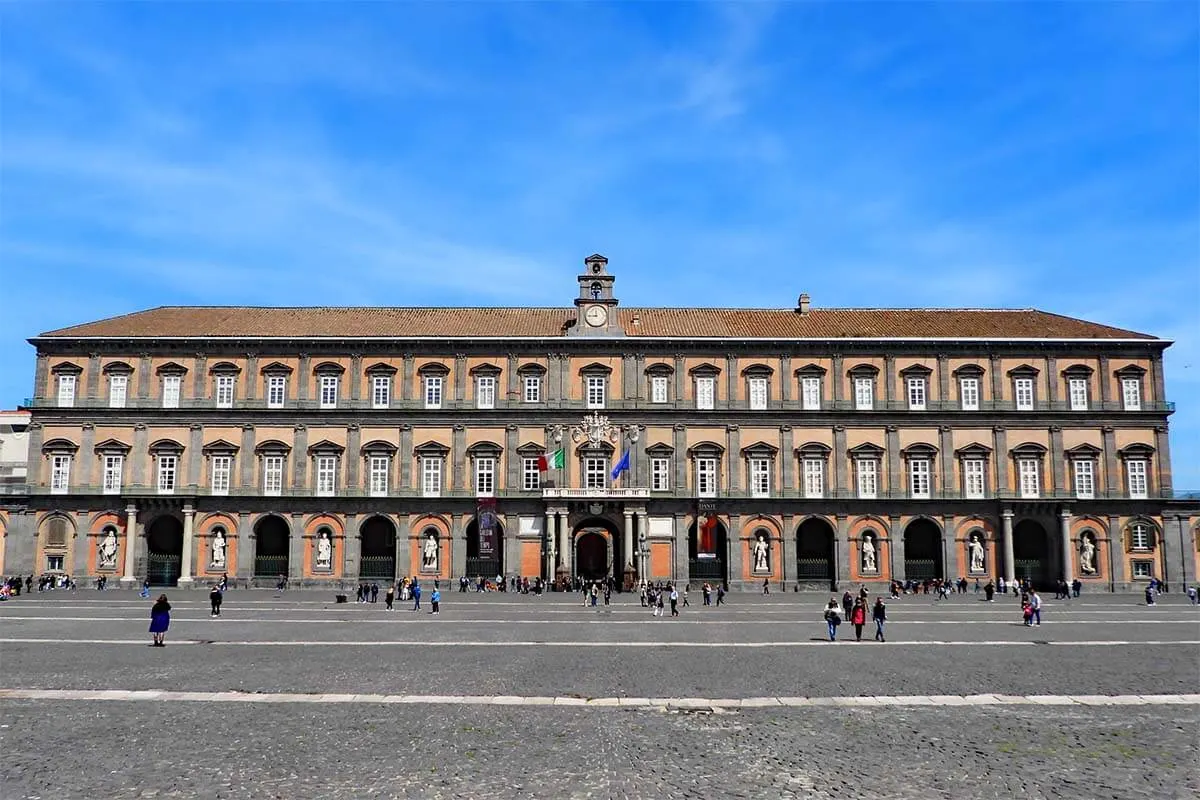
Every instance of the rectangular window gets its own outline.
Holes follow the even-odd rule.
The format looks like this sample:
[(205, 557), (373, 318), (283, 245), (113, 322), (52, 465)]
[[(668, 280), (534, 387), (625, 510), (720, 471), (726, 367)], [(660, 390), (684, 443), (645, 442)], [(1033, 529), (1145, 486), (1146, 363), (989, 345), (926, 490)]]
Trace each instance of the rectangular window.
[(717, 458), (697, 458), (696, 463), (697, 491), (698, 497), (715, 497), (717, 493)]
[(802, 408), (805, 410), (820, 410), (820, 377), (806, 377), (801, 379), (801, 390)]
[(606, 378), (602, 376), (589, 376), (586, 380), (586, 407), (590, 409), (603, 409), (605, 406), (606, 392)]
[(821, 498), (824, 494), (824, 474), (825, 462), (820, 459), (804, 459), (802, 466), (804, 493), (805, 498)]
[(766, 459), (751, 459), (749, 462), (751, 497), (762, 498), (770, 497), (770, 461)]
[(927, 459), (911, 459), (909, 463), (910, 483), (910, 497), (921, 499), (928, 499), (930, 495), (931, 462)]
[(1134, 579), (1148, 579), (1153, 577), (1153, 561), (1132, 561), (1133, 575)]
[(907, 379), (907, 387), (908, 405), (910, 410), (926, 410), (926, 382), (924, 378), (911, 377)]
[(960, 400), (961, 410), (970, 411), (975, 411), (979, 410), (979, 380), (976, 378), (960, 378)]
[(981, 459), (964, 459), (963, 464), (964, 494), (967, 499), (981, 499), (985, 497), (985, 461)]
[(1127, 460), (1126, 465), (1129, 495), (1131, 499), (1146, 499), (1148, 495), (1147, 462), (1143, 460)]
[(59, 375), (57, 386), (57, 405), (60, 407), (72, 407), (74, 403), (76, 383), (76, 376), (72, 375)]
[(476, 380), (476, 406), (480, 409), (493, 409), (495, 406), (495, 398), (496, 378), (493, 376), (478, 376)]
[(474, 488), (476, 497), (492, 497), (495, 493), (495, 459), (490, 457), (476, 457), (474, 465)]
[(319, 377), (320, 388), (319, 391), (319, 407), (323, 409), (331, 409), (336, 408), (338, 395), (339, 380), (338, 376), (328, 375), (323, 375)]
[(330, 497), (335, 495), (335, 490), (337, 459), (333, 456), (317, 456), (316, 461), (316, 496), (321, 497)]
[(1094, 462), (1086, 459), (1073, 460), (1073, 473), (1075, 496), (1081, 499), (1094, 499), (1095, 483)]
[(225, 455), (211, 457), (210, 470), (211, 494), (219, 496), (228, 495), (230, 489), (232, 465), (232, 457)]
[(389, 489), (390, 458), (386, 456), (371, 456), (369, 460), (369, 493), (371, 497), (383, 497), (387, 496)]
[(442, 469), (443, 459), (435, 457), (424, 457), (422, 461), (422, 492), (424, 497), (439, 497), (442, 489)]
[(1016, 403), (1016, 409), (1022, 411), (1032, 411), (1034, 407), (1034, 382), (1032, 378), (1016, 378), (1014, 381), (1014, 391)]
[(1127, 411), (1136, 411), (1140, 410), (1140, 381), (1135, 378), (1123, 378), (1121, 382), (1122, 388), (1123, 408)]
[(233, 404), (233, 400), (235, 379), (234, 375), (218, 375), (215, 380), (215, 399), (217, 408), (232, 408)]
[(163, 377), (163, 385), (162, 408), (179, 408), (182, 380), (182, 376), (176, 375), (168, 375)]
[(1075, 411), (1085, 411), (1088, 409), (1087, 386), (1087, 380), (1083, 378), (1070, 378), (1068, 381), (1069, 405), (1070, 410)]
[(425, 376), (424, 381), (424, 407), (427, 409), (440, 409), (442, 405), (443, 389), (443, 378), (440, 376)]
[(753, 377), (748, 380), (749, 386), (749, 400), (751, 410), (766, 410), (768, 397), (768, 382), (766, 378), (758, 377)]
[(61, 555), (47, 555), (47, 571), (60, 572), (64, 571), (65, 556)]
[(584, 486), (588, 489), (603, 489), (607, 487), (608, 471), (608, 459), (604, 458), (590, 457), (584, 459)]
[(123, 456), (119, 455), (105, 455), (103, 458), (104, 465), (103, 482), (103, 494), (120, 494), (122, 486)]
[(857, 492), (859, 498), (868, 499), (876, 499), (878, 492), (878, 462), (874, 459), (856, 458)]
[(715, 385), (715, 378), (711, 377), (698, 377), (696, 380), (696, 408), (703, 410), (710, 410), (714, 408)]
[(124, 408), (126, 403), (128, 384), (128, 376), (124, 375), (112, 375), (109, 379), (109, 408)]
[(528, 375), (524, 377), (524, 402), (529, 403), (538, 403), (541, 399), (541, 377), (536, 375)]
[(854, 378), (855, 398), (855, 406), (856, 410), (872, 410), (873, 406), (874, 388), (874, 382), (873, 378), (860, 378)]
[(522, 459), (522, 474), (523, 478), (522, 487), (524, 491), (535, 491), (540, 489), (540, 480), (539, 459), (535, 457), (526, 457)]
[(1134, 524), (1130, 530), (1130, 539), (1131, 547), (1136, 550), (1147, 550), (1151, 549), (1151, 535), (1149, 527), (1143, 524)]
[(157, 493), (162, 494), (173, 494), (177, 484), (177, 475), (178, 457), (173, 455), (159, 455), (157, 459)]
[(670, 459), (660, 457), (658, 458), (652, 458), (650, 462), (651, 472), (651, 491), (670, 491)]
[(272, 496), (282, 496), (284, 463), (284, 456), (265, 456), (264, 461), (264, 471), (263, 490), (265, 495)]
[(376, 375), (372, 377), (372, 408), (377, 409), (387, 409), (390, 405), (391, 383), (391, 377), (384, 375)]
[(1021, 459), (1017, 461), (1020, 497), (1025, 498), (1038, 498), (1040, 494), (1041, 483), (1040, 478), (1039, 462), (1034, 459)]
[(651, 403), (668, 403), (668, 385), (669, 379), (665, 376), (652, 376), (650, 380), (651, 388)]
[(275, 375), (273, 376), (268, 376), (267, 383), (268, 388), (267, 401), (268, 408), (283, 408), (285, 400), (286, 377), (281, 375)]

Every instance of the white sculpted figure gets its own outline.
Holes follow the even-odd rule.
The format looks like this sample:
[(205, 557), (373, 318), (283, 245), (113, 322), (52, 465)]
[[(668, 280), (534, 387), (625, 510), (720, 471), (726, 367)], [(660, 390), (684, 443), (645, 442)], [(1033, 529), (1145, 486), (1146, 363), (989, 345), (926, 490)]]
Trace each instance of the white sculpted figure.
[(438, 568), (438, 542), (435, 534), (430, 533), (427, 537), (423, 547), (422, 564), (424, 570), (436, 571)]
[(874, 537), (870, 534), (866, 534), (863, 538), (861, 547), (862, 553), (862, 568), (864, 572), (874, 573), (878, 571), (877, 562), (877, 552), (874, 543)]
[(219, 568), (224, 568), (226, 564), (226, 551), (227, 545), (225, 531), (218, 531), (214, 536), (211, 543), (211, 566)]
[(322, 530), (319, 535), (317, 541), (316, 564), (317, 568), (324, 569), (332, 569), (332, 543), (329, 531)]
[(769, 547), (766, 536), (759, 532), (753, 550), (753, 571), (757, 573), (766, 573), (770, 571), (768, 557), (769, 559)]
[(981, 573), (985, 571), (984, 557), (984, 548), (982, 543), (978, 534), (972, 534), (969, 540), (968, 544), (970, 572), (975, 573)]
[(1080, 568), (1083, 573), (1088, 574), (1095, 574), (1096, 571), (1094, 558), (1096, 549), (1091, 536), (1083, 535), (1080, 550)]
[(118, 547), (117, 539), (113, 530), (109, 529), (106, 536), (102, 541), (99, 547), (99, 567), (116, 567)]

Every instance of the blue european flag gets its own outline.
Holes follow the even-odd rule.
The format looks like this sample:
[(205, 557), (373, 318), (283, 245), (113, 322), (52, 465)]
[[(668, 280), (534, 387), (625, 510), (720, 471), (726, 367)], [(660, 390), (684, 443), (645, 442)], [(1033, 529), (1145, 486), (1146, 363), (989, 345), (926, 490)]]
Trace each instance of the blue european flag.
[(629, 451), (625, 451), (621, 459), (613, 469), (611, 475), (611, 479), (615, 481), (619, 477), (622, 472), (627, 472), (629, 469)]

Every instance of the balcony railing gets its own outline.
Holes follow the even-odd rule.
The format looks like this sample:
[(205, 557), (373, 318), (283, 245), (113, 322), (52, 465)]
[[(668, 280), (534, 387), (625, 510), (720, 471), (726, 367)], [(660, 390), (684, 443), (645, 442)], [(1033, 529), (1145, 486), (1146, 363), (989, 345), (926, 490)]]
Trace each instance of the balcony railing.
[(542, 496), (547, 499), (618, 499), (649, 498), (650, 494), (649, 489), (645, 488), (587, 488), (553, 487), (542, 489)]

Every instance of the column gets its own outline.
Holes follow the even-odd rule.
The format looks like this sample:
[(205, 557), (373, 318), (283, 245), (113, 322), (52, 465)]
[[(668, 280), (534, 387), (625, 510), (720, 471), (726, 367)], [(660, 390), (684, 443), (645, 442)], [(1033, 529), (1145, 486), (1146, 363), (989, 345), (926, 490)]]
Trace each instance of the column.
[(1074, 578), (1073, 572), (1071, 534), (1071, 523), (1072, 515), (1069, 509), (1062, 509), (1060, 513), (1060, 530), (1063, 580), (1070, 584)]
[(634, 543), (633, 528), (633, 513), (632, 509), (626, 508), (624, 511), (624, 517), (623, 556), (625, 564), (621, 565), (622, 571), (626, 565), (632, 565), (633, 541)]
[(891, 573), (891, 579), (903, 583), (906, 579), (906, 573), (905, 562), (906, 558), (903, 532), (900, 528), (899, 518), (895, 516), (889, 516), (888, 538), (889, 562)]
[(852, 552), (850, 544), (848, 518), (844, 513), (836, 516), (837, 527), (836, 536), (835, 573), (834, 580), (839, 584), (850, 581), (851, 573), (850, 569)]
[(125, 551), (124, 556), (124, 573), (120, 583), (126, 584), (126, 588), (131, 588), (136, 580), (134, 573), (135, 565), (135, 541), (137, 537), (137, 507), (131, 504), (126, 507)]
[(544, 541), (546, 542), (548, 567), (547, 572), (547, 576), (550, 581), (554, 579), (558, 563), (557, 560), (557, 516), (552, 510), (547, 510), (545, 517), (545, 524)]
[(292, 513), (290, 523), (288, 577), (289, 581), (295, 581), (297, 589), (305, 575), (304, 552), (304, 537), (303, 516), (299, 513)]
[(566, 571), (568, 576), (573, 576), (573, 571), (571, 568), (571, 556), (570, 533), (568, 526), (568, 511), (561, 509), (557, 511), (558, 520), (556, 526), (559, 536), (559, 548), (561, 565)]
[(236, 542), (234, 572), (235, 577), (243, 580), (243, 586), (248, 586), (249, 579), (253, 578), (256, 541), (250, 526), (250, 516), (248, 512), (243, 511), (238, 513), (238, 522), (235, 537)]
[(192, 583), (194, 539), (194, 522), (195, 508), (186, 504), (183, 509), (184, 522), (183, 527), (183, 537), (181, 571), (179, 579), (179, 584), (183, 585)]
[(643, 580), (646, 574), (646, 565), (648, 561), (648, 554), (641, 552), (648, 549), (648, 512), (643, 509), (638, 512), (637, 519), (637, 534), (636, 541), (639, 554), (637, 565), (638, 573), (638, 579)]
[(1015, 566), (1013, 540), (1013, 521), (1014, 513), (1007, 509), (1001, 512), (1002, 528), (1002, 565), (1004, 577), (1007, 584), (1012, 584), (1015, 580)]

